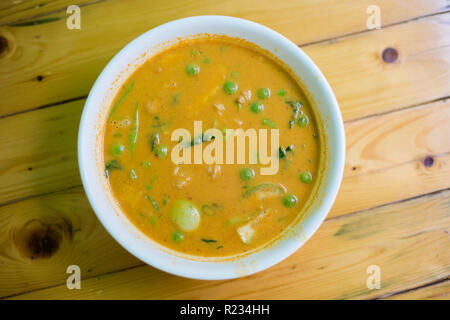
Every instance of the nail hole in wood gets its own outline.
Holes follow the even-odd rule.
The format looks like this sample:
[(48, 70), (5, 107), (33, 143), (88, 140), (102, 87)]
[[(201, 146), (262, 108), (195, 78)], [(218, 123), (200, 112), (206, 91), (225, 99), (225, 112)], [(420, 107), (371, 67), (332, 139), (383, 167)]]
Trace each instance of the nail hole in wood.
[(433, 166), (434, 162), (434, 158), (430, 156), (426, 156), (428, 157), (425, 157), (423, 161), (424, 165), (424, 166), (429, 167)]
[(398, 58), (398, 52), (395, 48), (389, 47), (385, 49), (384, 49), (382, 53), (382, 57), (383, 61), (387, 63), (391, 63), (395, 62)]
[(42, 75), (38, 75), (36, 78), (37, 81), (40, 82), (43, 80), (43, 76)]

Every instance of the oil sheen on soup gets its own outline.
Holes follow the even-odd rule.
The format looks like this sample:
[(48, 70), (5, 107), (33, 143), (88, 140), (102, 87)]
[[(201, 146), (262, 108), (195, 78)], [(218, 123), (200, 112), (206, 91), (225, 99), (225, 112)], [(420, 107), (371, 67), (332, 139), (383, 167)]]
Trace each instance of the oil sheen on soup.
[[(311, 106), (297, 82), (283, 66), (260, 50), (244, 42), (228, 38), (206, 38), (182, 42), (150, 58), (132, 74), (119, 91), (110, 108), (104, 133), (104, 151), (105, 173), (115, 200), (126, 215), (144, 234), (165, 247), (187, 254), (209, 257), (229, 256), (244, 253), (268, 243), (279, 235), (302, 212), (318, 179), (321, 146), (318, 129)], [(194, 159), (194, 147), (203, 150), (220, 138), (206, 133), (212, 127), (220, 134), (224, 145), (235, 136), (229, 130), (267, 129), (269, 138), (272, 129), (279, 129), (279, 144), (275, 156), (279, 166), (276, 174), (261, 174), (261, 167), (268, 167), (260, 162), (258, 151), (254, 152), (248, 139), (245, 163), (216, 163), (182, 163), (172, 160), (172, 150), (177, 147), (183, 152), (191, 148), (191, 159)], [(172, 133), (181, 128), (191, 134), (172, 141)], [(194, 134), (194, 122), (201, 122), (202, 132)]]

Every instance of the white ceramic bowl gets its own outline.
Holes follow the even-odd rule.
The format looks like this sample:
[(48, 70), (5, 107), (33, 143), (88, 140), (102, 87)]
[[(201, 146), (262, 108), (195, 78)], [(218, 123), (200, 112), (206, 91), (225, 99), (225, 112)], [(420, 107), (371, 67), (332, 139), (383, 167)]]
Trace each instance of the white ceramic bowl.
[[(131, 42), (116, 55), (103, 70), (91, 90), (85, 105), (80, 124), (78, 140), (78, 158), (82, 181), (89, 200), (96, 214), (106, 229), (128, 251), (143, 261), (157, 268), (176, 275), (199, 279), (227, 279), (248, 275), (270, 267), (284, 259), (301, 247), (316, 231), (327, 215), (334, 201), (339, 188), (343, 173), (345, 153), (345, 139), (342, 119), (336, 99), (328, 83), (318, 68), (300, 48), (282, 35), (266, 27), (246, 20), (223, 16), (198, 16), (173, 21), (152, 29)], [(108, 108), (117, 91), (131, 73), (151, 56), (172, 45), (181, 39), (205, 33), (212, 35), (224, 35), (245, 39), (270, 52), (282, 61), (300, 78), (316, 109), (316, 115), (323, 124), (326, 154), (323, 164), (322, 179), (315, 191), (315, 195), (302, 219), (298, 219), (278, 239), (267, 246), (233, 258), (197, 258), (181, 254), (161, 246), (147, 237), (126, 218), (112, 197), (104, 173), (102, 141)]]

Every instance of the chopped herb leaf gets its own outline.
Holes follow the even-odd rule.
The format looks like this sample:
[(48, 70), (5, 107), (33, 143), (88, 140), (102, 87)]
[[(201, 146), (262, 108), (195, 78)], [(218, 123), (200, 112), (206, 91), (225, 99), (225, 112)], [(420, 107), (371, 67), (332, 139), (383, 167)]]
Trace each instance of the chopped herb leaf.
[(206, 243), (215, 243), (218, 241), (216, 240), (210, 239), (206, 239), (202, 238), (201, 240)]

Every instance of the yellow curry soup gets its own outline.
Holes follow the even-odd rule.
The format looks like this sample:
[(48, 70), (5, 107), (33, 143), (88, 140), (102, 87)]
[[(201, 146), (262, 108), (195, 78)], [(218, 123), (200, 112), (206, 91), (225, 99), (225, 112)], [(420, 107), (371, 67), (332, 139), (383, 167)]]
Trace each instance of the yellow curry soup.
[[(123, 212), (145, 235), (164, 246), (182, 253), (208, 257), (228, 256), (247, 252), (269, 242), (280, 234), (301, 212), (310, 197), (318, 178), (321, 149), (318, 128), (311, 106), (299, 85), (285, 68), (258, 49), (230, 38), (219, 38), (184, 41), (150, 58), (132, 74), (119, 91), (111, 106), (104, 134), (104, 150), (105, 172), (113, 195)], [(204, 147), (214, 142), (215, 136), (195, 136), (193, 132), (194, 121), (202, 121), (202, 129), (215, 128), (221, 131), (223, 139), (234, 139), (226, 135), (226, 129), (279, 129), (279, 146), (278, 150), (279, 170), (275, 175), (261, 175), (258, 155), (247, 150), (248, 158), (255, 157), (257, 164), (178, 164), (171, 160), (171, 152), (177, 145), (184, 144), (185, 148), (194, 148), (198, 143)], [(188, 141), (171, 141), (172, 132), (179, 127), (191, 131), (192, 139)]]

